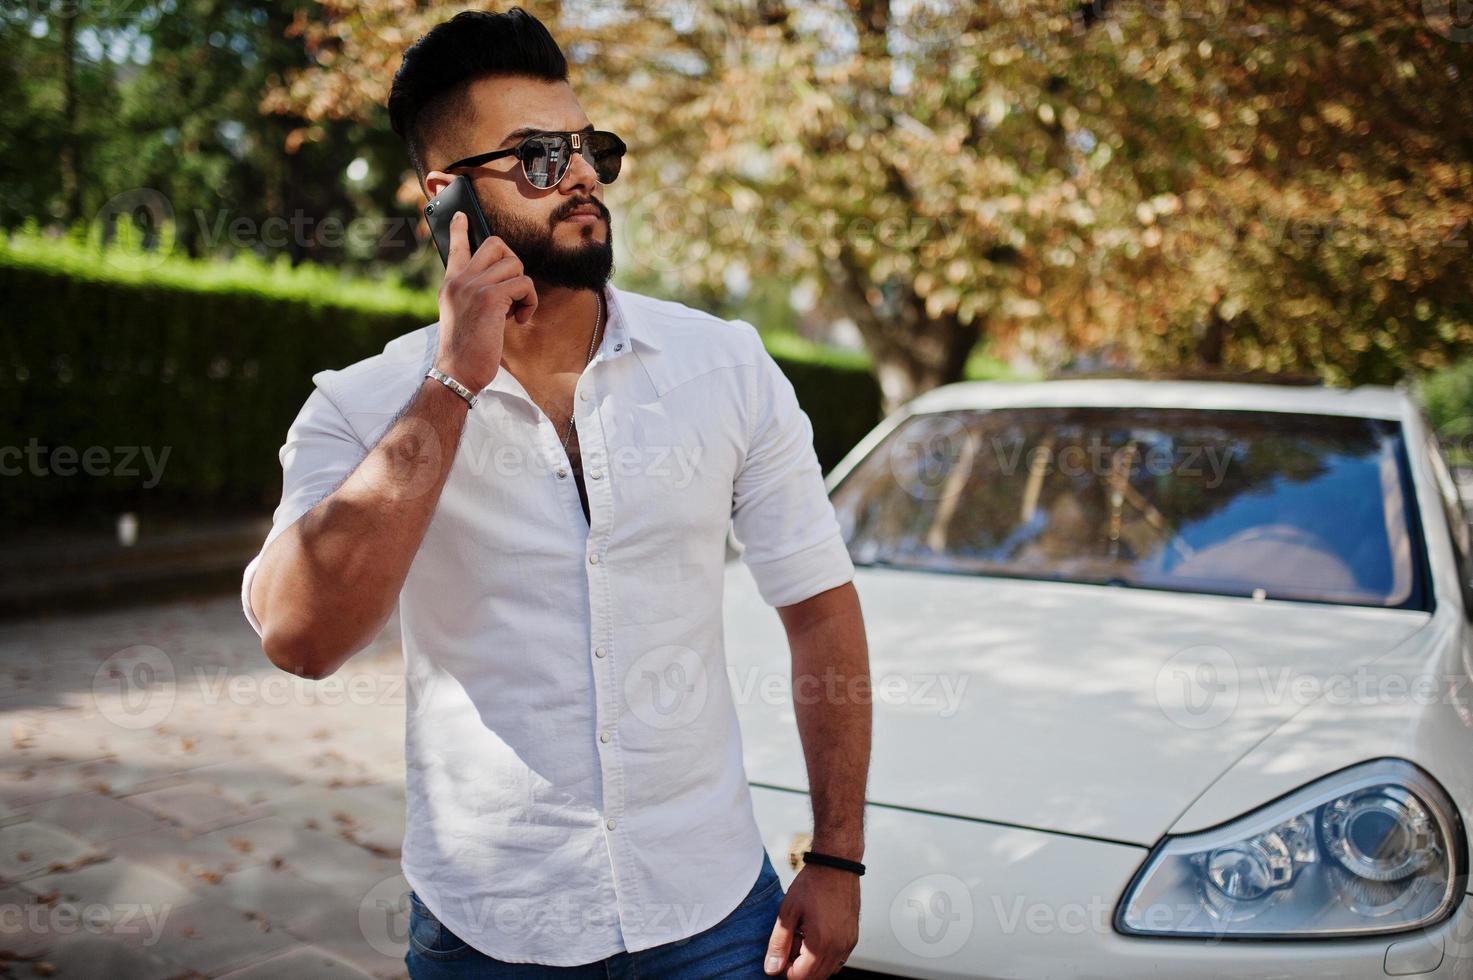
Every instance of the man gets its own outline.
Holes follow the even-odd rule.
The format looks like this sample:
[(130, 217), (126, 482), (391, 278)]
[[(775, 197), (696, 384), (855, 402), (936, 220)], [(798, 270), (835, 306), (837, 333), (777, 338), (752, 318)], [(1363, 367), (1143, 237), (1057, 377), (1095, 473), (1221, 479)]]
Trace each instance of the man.
[(494, 235), (471, 254), (463, 216), (456, 216), (436, 323), (393, 340), (380, 355), (320, 374), (281, 451), (285, 490), (268, 539), (243, 576), (242, 605), (274, 665), (311, 679), (329, 675), (378, 633), (398, 602), (408, 683), (405, 872), (412, 889), (409, 966), (412, 977), (827, 977), (857, 943), (871, 709), (867, 699), (794, 700), (813, 794), (813, 856), (784, 893), (755, 824), (722, 644), (722, 592), (729, 525), (764, 599), (778, 610), (790, 643), (794, 680), (836, 677), (828, 691), (868, 690), (867, 651), (851, 563), (812, 448), (811, 424), (753, 326), (612, 287), (611, 224), (601, 184), (616, 177), (623, 143), (597, 134), (569, 86), (563, 53), (541, 23), (516, 7), (505, 14), (463, 13), (429, 31), (405, 53), (388, 105), (428, 198), (465, 174)]

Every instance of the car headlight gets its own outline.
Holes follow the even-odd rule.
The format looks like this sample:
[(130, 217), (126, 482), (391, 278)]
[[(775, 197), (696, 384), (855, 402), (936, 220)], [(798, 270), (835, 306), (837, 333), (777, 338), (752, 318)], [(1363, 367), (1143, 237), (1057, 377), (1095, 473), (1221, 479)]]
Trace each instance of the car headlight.
[(1426, 926), (1450, 915), (1464, 888), (1467, 858), (1461, 823), (1448, 796), (1428, 774), (1404, 760), (1382, 759), (1346, 768), (1213, 830), (1163, 839), (1145, 862), (1116, 910), (1116, 928), (1128, 934), (1181, 937), (1308, 938), (1395, 932)]

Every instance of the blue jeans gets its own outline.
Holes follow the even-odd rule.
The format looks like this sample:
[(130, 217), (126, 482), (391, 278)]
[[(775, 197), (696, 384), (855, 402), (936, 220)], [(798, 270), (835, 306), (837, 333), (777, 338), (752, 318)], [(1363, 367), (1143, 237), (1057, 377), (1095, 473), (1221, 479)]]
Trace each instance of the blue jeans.
[(636, 952), (621, 951), (599, 962), (565, 967), (501, 961), (475, 950), (443, 925), (411, 890), (409, 946), (405, 959), (412, 980), (541, 980), (659, 980), (666, 977), (675, 980), (738, 980), (766, 978), (763, 966), (768, 943), (786, 892), (765, 850), (763, 865), (751, 890), (733, 911), (719, 923), (688, 938)]

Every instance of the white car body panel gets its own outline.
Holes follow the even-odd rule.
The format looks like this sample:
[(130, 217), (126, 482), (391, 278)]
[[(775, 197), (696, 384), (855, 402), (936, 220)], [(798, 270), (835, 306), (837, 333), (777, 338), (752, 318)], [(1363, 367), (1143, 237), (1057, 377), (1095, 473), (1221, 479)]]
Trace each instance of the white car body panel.
[[(1425, 978), (1473, 977), (1473, 903), (1464, 902), (1452, 918), (1426, 931), (1393, 937), (1314, 942), (1214, 941), (1128, 937), (1111, 929), (1111, 915), (1128, 881), (1149, 852), (1143, 848), (872, 806), (867, 811), (867, 873), (861, 880), (860, 940), (847, 965), (894, 976), (951, 980), (1092, 980), (1142, 980), (1312, 978), (1323, 980), (1384, 980), (1386, 960), (1436, 964), (1416, 975)], [(807, 795), (753, 788), (754, 806), (764, 841), (786, 889), (796, 874), (787, 858), (791, 828), (807, 828), (811, 821)]]
[[(878, 568), (856, 571), (876, 686), (860, 943), (850, 965), (913, 977), (1378, 977), (1399, 974), (1473, 978), (1473, 904), (1463, 900), (1449, 919), (1426, 930), (1370, 939), (1272, 941), (1171, 939), (1121, 935), (1111, 916), (1131, 879), (1162, 835), (1195, 832), (1227, 822), (1344, 766), (1386, 755), (1408, 759), (1434, 775), (1451, 796), (1466, 829), (1473, 822), (1473, 643), (1420, 413), (1402, 391), (1112, 379), (1029, 383), (971, 382), (936, 388), (883, 421), (828, 474), (830, 490), (892, 429), (913, 413), (972, 408), (1040, 406), (1161, 406), (1332, 414), (1400, 420), (1404, 430), (1436, 605), (1434, 613)], [(760, 827), (786, 885), (794, 873), (785, 860), (793, 838), (811, 830), (805, 765), (788, 686), (790, 663), (782, 623), (762, 603), (744, 566), (733, 561), (727, 573), (726, 650)], [(950, 876), (947, 901), (971, 901), (970, 936), (956, 950), (937, 956), (942, 915), (918, 939), (902, 911), (919, 918), (927, 876)], [(1212, 664), (1229, 655), (1231, 710), (1211, 715), (1173, 695), (1173, 672), (1206, 649)], [(1384, 696), (1399, 679), (1435, 678), (1436, 695)], [(1008, 915), (1019, 901), (1048, 921), (1038, 929)], [(1071, 927), (1062, 919), (1103, 903), (1107, 910)]]
[[(1157, 687), (1177, 694), (1176, 670), (1204, 646), (1228, 651), (1245, 675), (1284, 667), (1322, 678), (1376, 659), (1428, 623), (1427, 613), (1250, 599), (889, 569), (858, 569), (854, 580), (865, 616), (875, 701), (869, 800), (1149, 846), (1228, 767), (1293, 714), (1296, 705), (1273, 686), (1240, 682), (1234, 710), (1218, 724), (1197, 728), (1190, 703), (1163, 703)], [(728, 566), (726, 659), (743, 726), (748, 776), (758, 782), (792, 790), (808, 788), (792, 698), (763, 695), (787, 642), (780, 620), (765, 608), (745, 567)], [(946, 766), (958, 766), (966, 778), (936, 778)], [(1200, 720), (1211, 724), (1224, 705)]]

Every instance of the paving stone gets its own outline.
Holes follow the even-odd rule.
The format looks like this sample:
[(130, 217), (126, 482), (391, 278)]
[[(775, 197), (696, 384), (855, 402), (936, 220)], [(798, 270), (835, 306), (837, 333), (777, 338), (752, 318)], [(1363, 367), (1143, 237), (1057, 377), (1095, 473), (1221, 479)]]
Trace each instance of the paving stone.
[(344, 893), (302, 878), (283, 866), (255, 865), (227, 875), (207, 893), (211, 899), (223, 901), (239, 910), (261, 916), (274, 927), (286, 928), (312, 920), (312, 914), (323, 908), (347, 903), (350, 899)]
[[(227, 736), (212, 730), (210, 718), (181, 719), (177, 709), (167, 723), (154, 726), (142, 732), (120, 729), (105, 738), (115, 754), (129, 760), (146, 760), (152, 772), (159, 775), (192, 773), (200, 768), (232, 760), (240, 754)], [(98, 719), (93, 723), (104, 727), (111, 724), (104, 719)]]
[(68, 707), (60, 707), (49, 711), (9, 710), (4, 712), (5, 729), (0, 731), (0, 737), (8, 739), (9, 749), (0, 760), (0, 771), (33, 768), (103, 758), (116, 753), (106, 731), (85, 721), (80, 710)]
[(80, 931), (71, 935), (60, 937), (54, 946), (40, 959), (28, 965), (22, 976), (49, 976), (80, 980), (162, 980), (181, 976), (180, 968), (155, 954), (112, 938)]
[(219, 829), (199, 836), (201, 842), (230, 855), (242, 868), (258, 864), (268, 864), (294, 849), (296, 840), (309, 832), (302, 826), (279, 816), (267, 816), (256, 820)]
[(280, 929), (274, 929), (266, 922), (216, 901), (203, 900), (172, 910), (154, 937), (131, 937), (126, 941), (189, 969), (212, 976), (245, 966), (301, 944), (299, 939)]
[(30, 807), (26, 812), (33, 820), (46, 823), (65, 830), (93, 843), (103, 844), (121, 837), (149, 832), (157, 828), (160, 822), (157, 818), (126, 802), (93, 792), (83, 792), (53, 799)]
[(300, 796), (313, 788), (313, 784), (294, 774), (284, 773), (253, 759), (237, 759), (198, 768), (191, 772), (192, 779), (214, 786), (221, 787), (248, 804), (266, 804), (277, 807)]
[(39, 903), (34, 895), (18, 887), (0, 887), (0, 959), (28, 959), (42, 954), (54, 944), (56, 937), (48, 932), (49, 908)]
[(233, 827), (206, 834), (200, 834), (167, 824), (151, 832), (116, 841), (111, 845), (116, 851), (139, 863), (154, 869), (192, 888), (216, 884), (227, 874), (256, 863), (264, 859), (232, 848), (226, 838), (213, 836), (231, 832)]
[(268, 814), (260, 807), (246, 804), (227, 792), (206, 783), (189, 782), (165, 788), (138, 793), (128, 797), (129, 802), (157, 816), (196, 832), (204, 832), (258, 818)]
[(150, 766), (143, 760), (124, 760), (118, 757), (105, 757), (100, 759), (72, 762), (38, 768), (33, 766), (15, 770), (0, 771), (0, 802), (14, 810), (22, 810), (42, 802), (85, 791), (100, 792), (118, 796), (145, 789), (179, 784), (185, 780), (177, 775)]
[(318, 785), (345, 786), (381, 784), (382, 780), (376, 776), (374, 767), (360, 759), (352, 757), (337, 748), (309, 743), (305, 748), (301, 741), (280, 736), (267, 740), (280, 756), (279, 763), (282, 769)]
[(152, 868), (126, 859), (115, 858), (105, 862), (87, 865), (75, 870), (38, 876), (23, 881), (23, 887), (47, 902), (90, 908), (101, 918), (117, 924), (120, 932), (136, 929), (161, 920), (178, 908), (197, 900), (195, 892), (183, 883)]
[(298, 816), (307, 821), (313, 821), (318, 829), (328, 830), (357, 843), (368, 851), (380, 857), (398, 858), (402, 847), (405, 827), (405, 805), (402, 786), (396, 789), (379, 785), (333, 788), (318, 788), (307, 791), (290, 801), (289, 806), (277, 807), (277, 812), (284, 816)]
[(376, 857), (363, 848), (331, 833), (303, 829), (284, 847), (277, 850), (274, 857), (279, 857), (292, 872), (305, 879), (348, 894), (359, 895), (400, 869), (400, 860)]
[(119, 843), (128, 856), (194, 885), (219, 883), (221, 876), (260, 864), (288, 868), (299, 876), (347, 894), (363, 888), (398, 870), (398, 857), (377, 857), (368, 850), (323, 831), (308, 829), (301, 820), (295, 823), (275, 815), (197, 835), (181, 828), (168, 827)]
[(405, 973), (404, 954), (407, 946), (409, 921), (408, 882), (397, 872), (380, 880), (353, 901), (320, 906), (297, 918), (287, 928), (289, 932), (337, 954), (367, 972), (379, 977), (394, 977)]
[(107, 856), (104, 850), (66, 831), (43, 823), (25, 821), (0, 827), (0, 876), (11, 882), (21, 881), (46, 872), (53, 867), (81, 865)]
[(219, 980), (281, 980), (286, 977), (292, 980), (360, 980), (371, 976), (329, 951), (313, 946), (304, 946), (270, 959), (264, 960), (244, 969), (222, 975)]
[(14, 811), (21, 811), (43, 802), (105, 785), (102, 768), (98, 762), (54, 764), (44, 767), (29, 765), (15, 769), (0, 771), (0, 802)]

